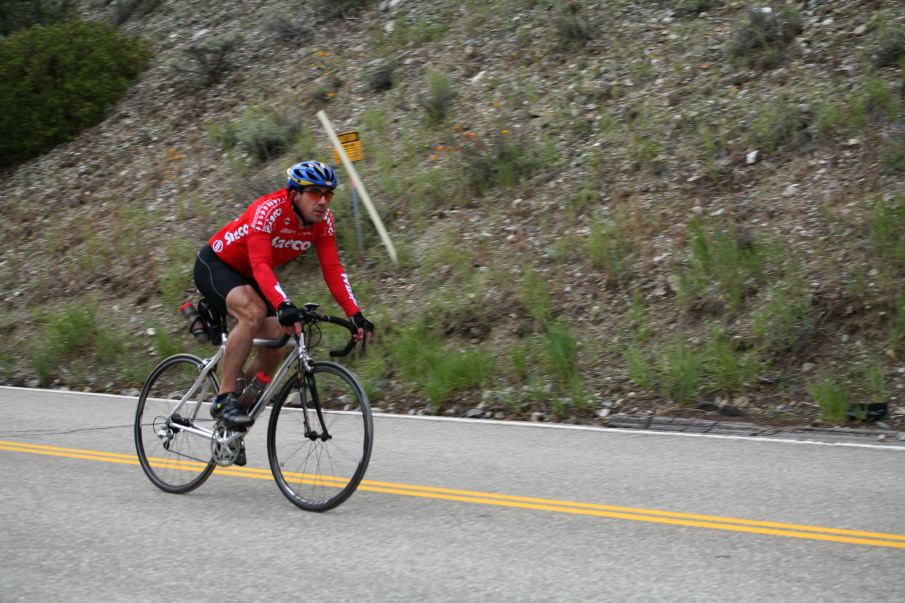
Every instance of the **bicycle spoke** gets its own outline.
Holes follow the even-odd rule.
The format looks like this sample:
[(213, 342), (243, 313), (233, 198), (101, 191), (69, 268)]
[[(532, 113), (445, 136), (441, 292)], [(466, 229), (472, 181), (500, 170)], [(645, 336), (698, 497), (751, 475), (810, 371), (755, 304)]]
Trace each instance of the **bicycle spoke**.
[(209, 416), (207, 408), (218, 389), (215, 378), (210, 375), (195, 390), (194, 395), (182, 404), (180, 399), (193, 387), (201, 372), (201, 360), (189, 355), (179, 355), (167, 359), (155, 368), (145, 384), (138, 403), (135, 425), (135, 441), (140, 462), (145, 472), (154, 484), (168, 492), (186, 492), (197, 487), (207, 479), (214, 467), (211, 461), (210, 438), (190, 432), (184, 428), (201, 428), (212, 431), (213, 421)]
[[(295, 407), (295, 400), (299, 395), (296, 382), (289, 383), (279, 395), (273, 409), (268, 436), (268, 451), (272, 470), (280, 488), (292, 502), (305, 509), (321, 511), (334, 507), (344, 501), (355, 490), (365, 471), (370, 455), (373, 426), (366, 396), (352, 376), (343, 367), (327, 362), (314, 363), (312, 372), (320, 408), (310, 392), (311, 381), (306, 380), (308, 411)], [(309, 426), (318, 437), (309, 438), (305, 431), (304, 412), (308, 412)], [(320, 438), (326, 431), (331, 436), (326, 439)]]

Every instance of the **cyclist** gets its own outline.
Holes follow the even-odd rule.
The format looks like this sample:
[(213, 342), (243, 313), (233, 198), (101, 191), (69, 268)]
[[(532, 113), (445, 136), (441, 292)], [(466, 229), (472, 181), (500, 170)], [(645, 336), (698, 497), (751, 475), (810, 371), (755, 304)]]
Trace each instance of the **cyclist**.
[[(278, 338), (283, 331), (300, 336), (302, 327), (296, 320), (297, 310), (279, 283), (273, 268), (289, 261), (313, 246), (317, 253), (324, 279), (334, 298), (357, 328), (355, 340), (372, 339), (374, 327), (362, 314), (338, 257), (333, 216), (328, 208), (338, 182), (335, 172), (329, 165), (315, 161), (305, 161), (289, 167), (286, 187), (261, 197), (255, 201), (238, 217), (221, 228), (198, 253), (194, 269), (194, 281), (200, 292), (220, 311), (231, 315), (238, 321), (227, 337), (219, 394), (211, 406), (211, 414), (230, 428), (247, 428), (254, 422), (239, 401), (237, 379), (243, 376), (241, 370), (251, 350), (253, 337)], [(248, 369), (248, 374), (254, 376), (259, 371), (269, 375), (276, 369), (284, 352), (280, 349), (259, 348)]]

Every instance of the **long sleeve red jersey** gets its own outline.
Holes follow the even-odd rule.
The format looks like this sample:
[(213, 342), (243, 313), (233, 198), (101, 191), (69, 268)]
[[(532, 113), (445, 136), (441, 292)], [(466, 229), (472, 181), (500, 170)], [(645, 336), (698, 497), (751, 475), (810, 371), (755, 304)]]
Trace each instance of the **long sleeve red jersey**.
[(268, 300), (275, 308), (288, 299), (275, 274), (274, 268), (287, 262), (303, 253), (313, 245), (317, 253), (324, 279), (331, 293), (348, 317), (360, 312), (346, 274), (339, 260), (332, 213), (328, 210), (324, 219), (316, 224), (305, 226), (294, 211), (287, 190), (281, 189), (257, 199), (238, 217), (219, 230), (208, 242), (222, 261), (244, 276), (255, 279)]

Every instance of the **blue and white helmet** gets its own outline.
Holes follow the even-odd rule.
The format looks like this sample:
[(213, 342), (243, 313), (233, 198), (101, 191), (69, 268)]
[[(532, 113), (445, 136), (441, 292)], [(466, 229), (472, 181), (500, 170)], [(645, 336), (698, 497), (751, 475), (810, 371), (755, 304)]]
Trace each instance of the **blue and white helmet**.
[(338, 184), (338, 179), (336, 174), (330, 166), (324, 163), (316, 161), (305, 161), (294, 165), (287, 170), (288, 177), (287, 188), (299, 190), (306, 186), (324, 186), (334, 190)]

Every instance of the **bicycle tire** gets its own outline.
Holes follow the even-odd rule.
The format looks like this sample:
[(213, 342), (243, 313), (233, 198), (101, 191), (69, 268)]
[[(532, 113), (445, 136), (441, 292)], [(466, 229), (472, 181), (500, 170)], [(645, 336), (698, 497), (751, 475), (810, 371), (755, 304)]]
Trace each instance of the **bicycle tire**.
[[(366, 393), (351, 373), (340, 365), (327, 361), (319, 361), (312, 364), (304, 388), (300, 389), (297, 377), (288, 380), (274, 400), (268, 427), (268, 458), (275, 481), (282, 492), (292, 503), (305, 510), (321, 512), (335, 508), (349, 498), (361, 482), (369, 462), (373, 441), (373, 421)], [(331, 438), (327, 440), (306, 438), (303, 417), (307, 411), (310, 424), (320, 431), (325, 424)], [(321, 402), (323, 425), (314, 406), (311, 382)], [(300, 395), (305, 395), (308, 408), (306, 412), (301, 406)]]
[(180, 424), (197, 426), (212, 430), (214, 421), (210, 416), (207, 406), (217, 394), (219, 387), (216, 377), (211, 371), (193, 398), (184, 405), (175, 421), (166, 420), (176, 404), (198, 378), (203, 365), (201, 359), (189, 354), (179, 354), (165, 359), (153, 369), (145, 383), (138, 400), (134, 426), (134, 436), (137, 454), (142, 468), (153, 484), (170, 493), (186, 493), (206, 482), (217, 464), (212, 459), (210, 439), (179, 430)]

